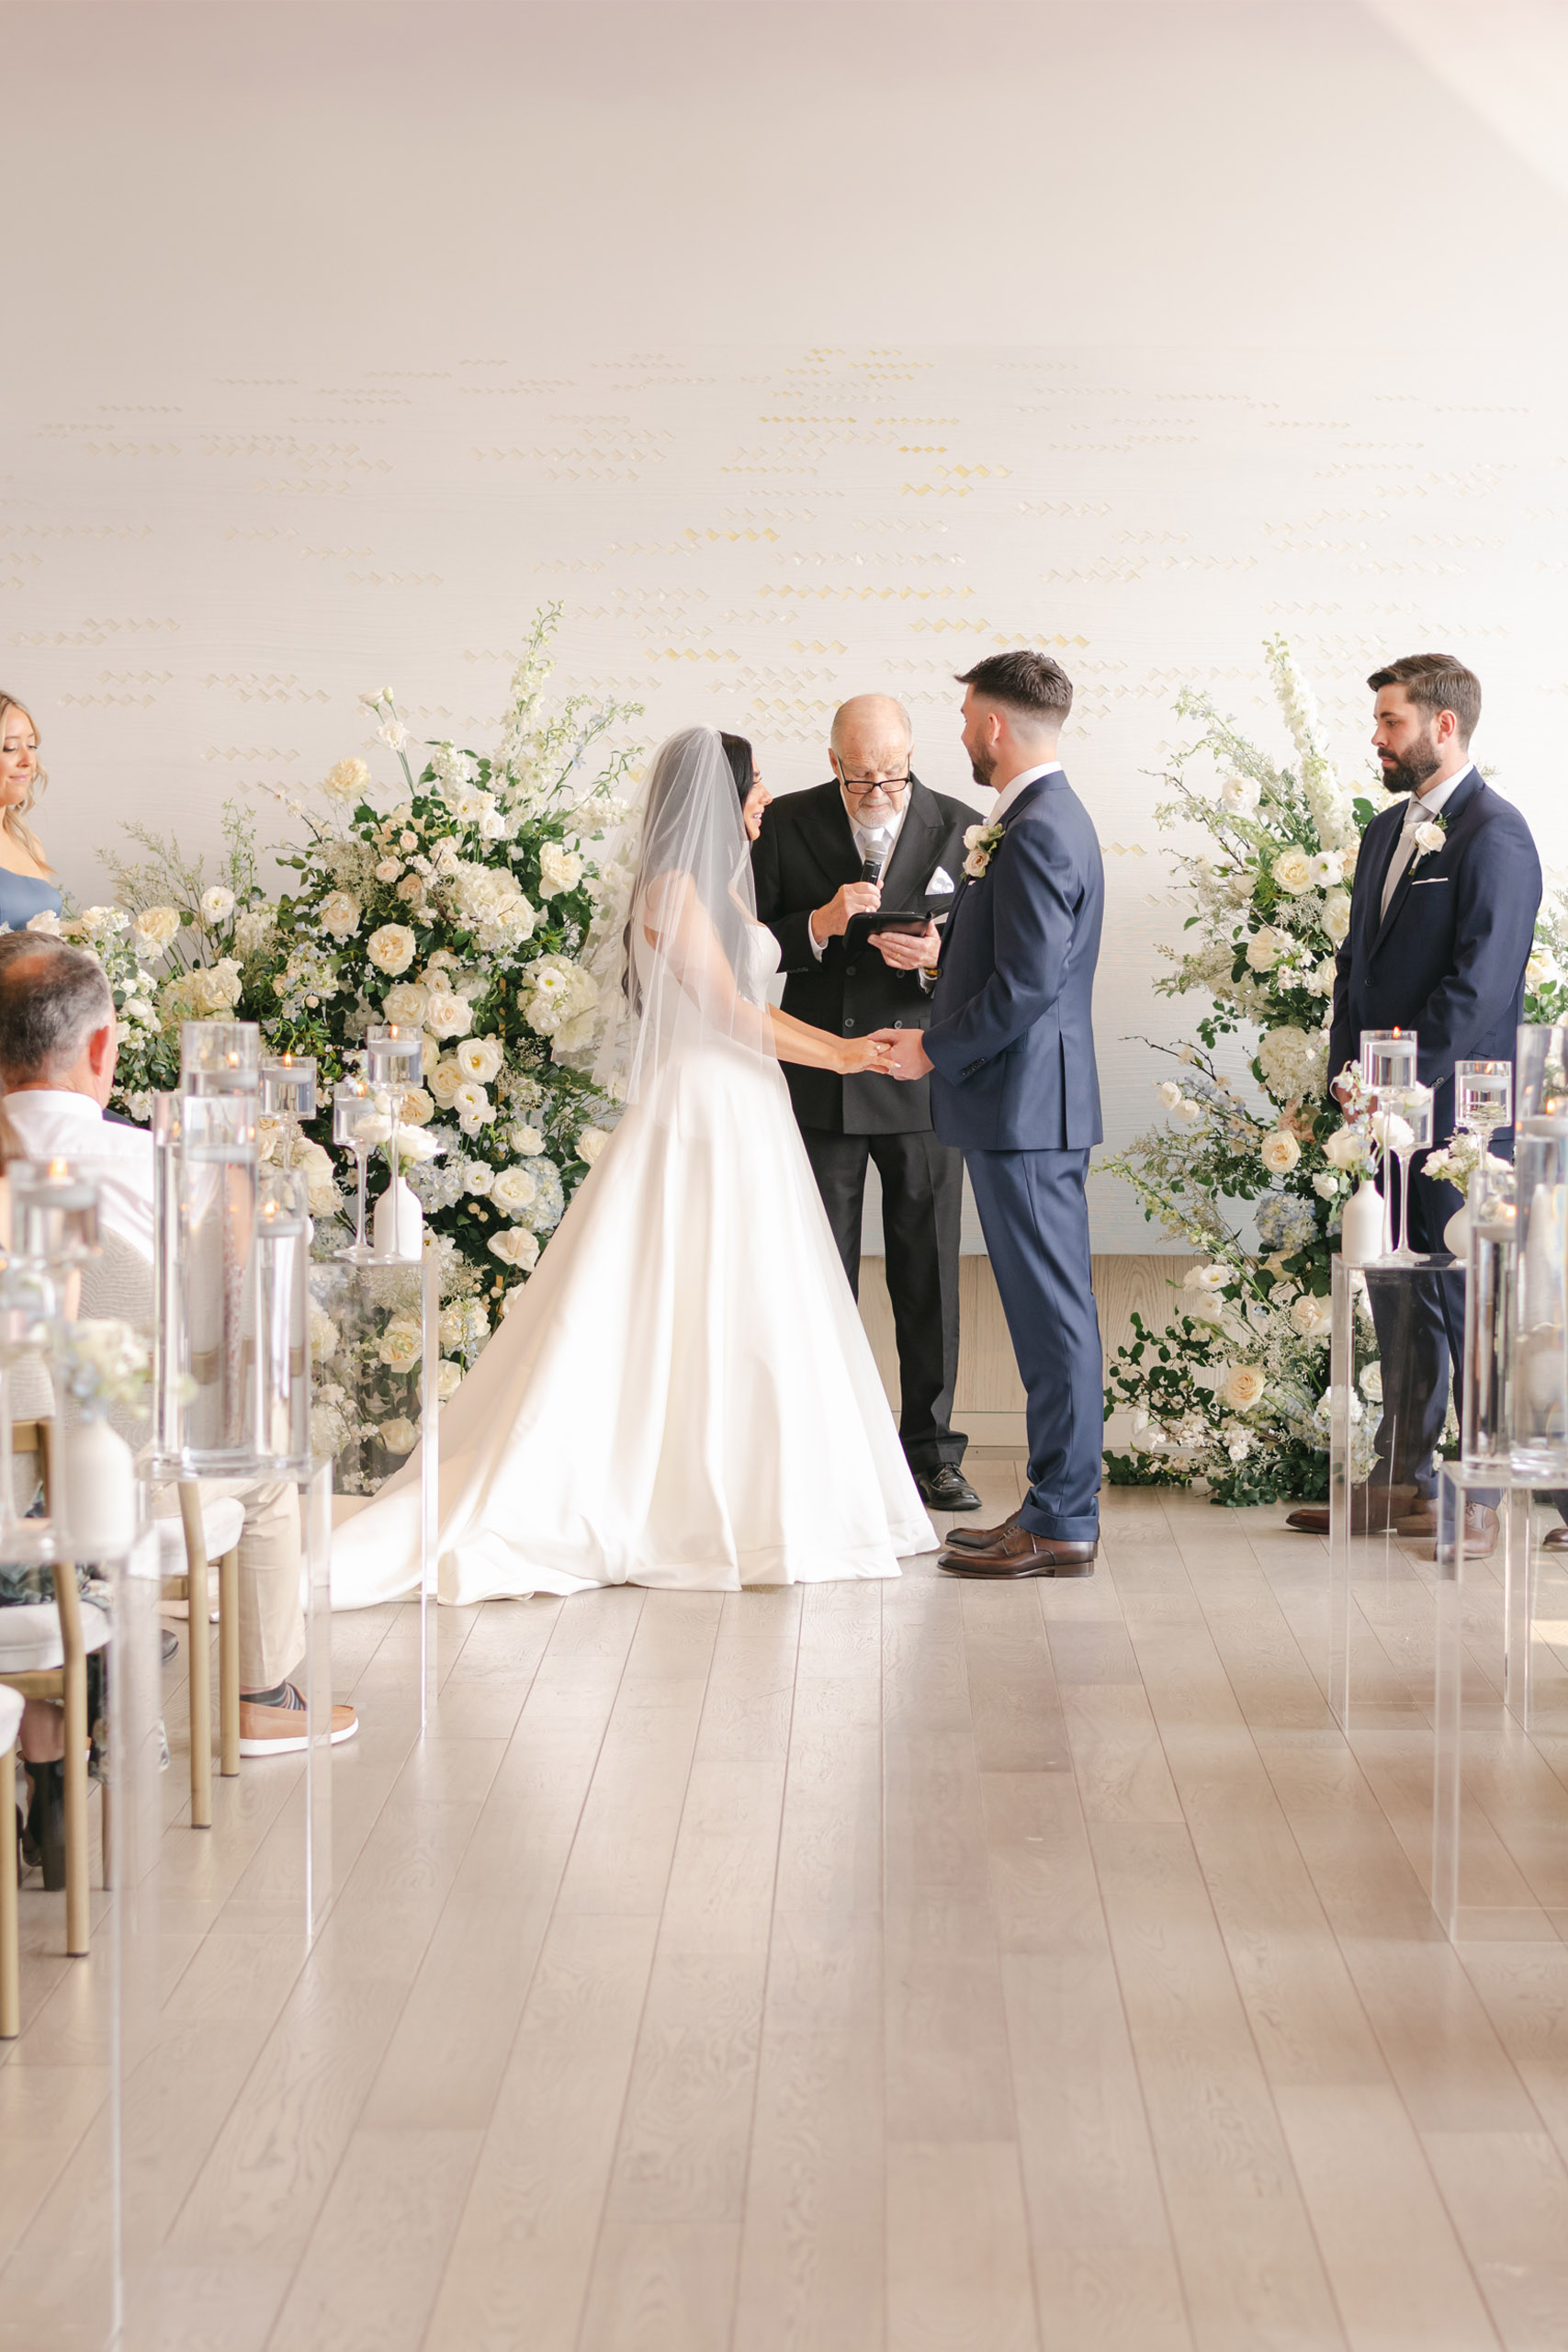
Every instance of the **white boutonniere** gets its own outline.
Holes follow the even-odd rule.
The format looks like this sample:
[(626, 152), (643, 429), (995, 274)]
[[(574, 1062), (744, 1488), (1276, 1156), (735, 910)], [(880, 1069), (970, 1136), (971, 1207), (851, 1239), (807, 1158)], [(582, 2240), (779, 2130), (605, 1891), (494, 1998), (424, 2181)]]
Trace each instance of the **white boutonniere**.
[(977, 825), (967, 828), (963, 837), (966, 853), (964, 872), (972, 879), (981, 878), (987, 872), (993, 853), (1003, 838), (1004, 830), (1000, 822), (984, 826)]
[(1446, 840), (1447, 825), (1440, 814), (1421, 823), (1415, 831), (1415, 849), (1411, 863), (1413, 867), (1420, 862), (1424, 855), (1440, 851)]

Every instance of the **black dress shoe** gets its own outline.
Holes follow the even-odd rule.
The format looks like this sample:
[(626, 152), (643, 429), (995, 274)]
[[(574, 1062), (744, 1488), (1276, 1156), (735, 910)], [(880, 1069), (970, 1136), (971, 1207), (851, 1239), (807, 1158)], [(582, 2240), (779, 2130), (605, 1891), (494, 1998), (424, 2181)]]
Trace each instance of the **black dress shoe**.
[(983, 1551), (972, 1548), (945, 1549), (939, 1556), (939, 1566), (947, 1573), (981, 1578), (1005, 1578), (1023, 1577), (1079, 1577), (1092, 1574), (1098, 1548), (1097, 1541), (1066, 1541), (1034, 1533), (1017, 1525)]
[(27, 1826), (28, 1838), (39, 1858), (45, 1891), (57, 1892), (64, 1887), (66, 1878), (63, 1761), (28, 1762), (25, 1769), (33, 1784)]
[(931, 1508), (954, 1512), (976, 1510), (981, 1507), (979, 1497), (964, 1477), (955, 1464), (942, 1464), (933, 1472), (916, 1472), (916, 1484), (922, 1498)]

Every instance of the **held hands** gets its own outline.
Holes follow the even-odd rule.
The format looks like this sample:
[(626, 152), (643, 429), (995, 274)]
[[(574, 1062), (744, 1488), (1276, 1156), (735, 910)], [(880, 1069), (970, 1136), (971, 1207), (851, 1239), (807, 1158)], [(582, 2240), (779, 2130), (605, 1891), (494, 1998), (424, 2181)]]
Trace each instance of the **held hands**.
[(890, 1074), (890, 1064), (886, 1044), (880, 1036), (868, 1036), (861, 1039), (844, 1039), (839, 1043), (837, 1063), (840, 1075), (850, 1076), (867, 1073)]
[(813, 933), (819, 944), (830, 938), (843, 935), (853, 915), (875, 911), (882, 904), (880, 884), (858, 881), (843, 885), (829, 902), (814, 910), (809, 919)]
[(908, 971), (927, 968), (936, 964), (941, 949), (941, 934), (933, 921), (922, 933), (915, 934), (890, 932), (874, 935), (873, 942), (888, 966), (894, 969)]
[(866, 1042), (886, 1048), (886, 1058), (876, 1066), (887, 1074), (901, 1080), (911, 1080), (923, 1077), (931, 1071), (932, 1065), (926, 1054), (921, 1032), (918, 1030), (890, 1029), (875, 1033)]

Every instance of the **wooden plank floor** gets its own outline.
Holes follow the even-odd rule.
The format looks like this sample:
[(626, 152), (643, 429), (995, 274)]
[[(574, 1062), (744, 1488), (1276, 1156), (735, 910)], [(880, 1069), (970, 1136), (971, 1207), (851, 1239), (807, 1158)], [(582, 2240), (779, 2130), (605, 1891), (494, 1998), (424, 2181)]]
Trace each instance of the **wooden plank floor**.
[[(1450, 1947), (1426, 1900), (1424, 1751), (1412, 1709), (1346, 1743), (1323, 1703), (1325, 1549), (1281, 1529), (1282, 1512), (1223, 1513), (1192, 1498), (1109, 1492), (1105, 1545), (1092, 1579), (987, 1589), (941, 1577), (926, 1557), (897, 1582), (708, 1596), (622, 1591), (441, 1613), (439, 1714), (421, 1745), (412, 1685), (413, 1612), (391, 1608), (336, 1622), (337, 1668), (366, 1724), (336, 1763), (338, 1895), (308, 1957), (280, 1915), (272, 1879), (297, 1821), (297, 1773), (282, 1759), (224, 1786), (209, 1837), (182, 1826), (176, 1739), (163, 1925), (185, 2059), (167, 2158), (181, 2294), (168, 2352), (1035, 2352), (1534, 2351), (1568, 2343), (1568, 1787), (1502, 1723), (1478, 1748), (1470, 1799), (1534, 1908), (1529, 1937)], [(59, 1900), (24, 1892), (26, 2030), (0, 2057), (0, 2342), (11, 2352), (102, 2345), (101, 2283), (79, 2241), (101, 2241), (104, 1959), (61, 1961)], [(1416, 1580), (1387, 1608), (1387, 1673), (1413, 1688)], [(1019, 1493), (1016, 1465), (987, 1459), (976, 1473), (998, 1516)]]

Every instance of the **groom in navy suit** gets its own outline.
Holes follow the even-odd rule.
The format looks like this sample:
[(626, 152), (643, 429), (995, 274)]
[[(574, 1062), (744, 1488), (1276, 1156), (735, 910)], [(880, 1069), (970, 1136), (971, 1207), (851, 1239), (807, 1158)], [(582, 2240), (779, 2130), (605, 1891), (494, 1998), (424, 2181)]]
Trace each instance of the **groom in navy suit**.
[[(1376, 695), (1372, 740), (1387, 789), (1408, 796), (1369, 823), (1359, 845), (1347, 935), (1337, 953), (1327, 1068), (1335, 1083), (1358, 1061), (1362, 1031), (1403, 1027), (1417, 1035), (1419, 1080), (1434, 1089), (1432, 1144), (1442, 1145), (1453, 1134), (1455, 1061), (1474, 1058), (1513, 1061), (1542, 876), (1533, 840), (1524, 817), (1484, 782), (1470, 757), (1470, 741), (1481, 711), (1481, 683), (1462, 662), (1444, 653), (1404, 656), (1374, 672), (1367, 682)], [(1371, 1272), (1368, 1280), (1384, 1381), (1376, 1463), (1354, 1506), (1355, 1523), (1413, 1534), (1436, 1532), (1434, 1453), (1447, 1416), (1451, 1365), (1463, 1360), (1464, 1277), (1461, 1271), (1393, 1280)], [(1444, 1225), (1459, 1204), (1455, 1191), (1410, 1163), (1409, 1241), (1416, 1252), (1442, 1252)], [(1469, 1549), (1488, 1550), (1495, 1523), (1488, 1507), (1472, 1500), (1467, 1508)], [(1309, 1506), (1290, 1514), (1288, 1524), (1303, 1532), (1326, 1532), (1327, 1508)], [(1493, 1137), (1494, 1153), (1511, 1156), (1507, 1134)]]
[(963, 1150), (1028, 1401), (1029, 1490), (1020, 1510), (997, 1529), (952, 1532), (940, 1565), (952, 1573), (995, 1577), (1089, 1575), (1097, 1553), (1103, 1422), (1102, 1357), (1092, 1284), (1085, 1184), (1090, 1148), (1102, 1137), (1090, 1003), (1102, 922), (1103, 866), (1094, 827), (1055, 754), (1073, 689), (1058, 664), (1036, 651), (1015, 651), (985, 659), (964, 674), (964, 743), (976, 781), (997, 794), (987, 825), (970, 829), (964, 880), (942, 940), (929, 1028), (881, 1031), (895, 1075), (912, 1080), (929, 1073), (935, 1132)]

